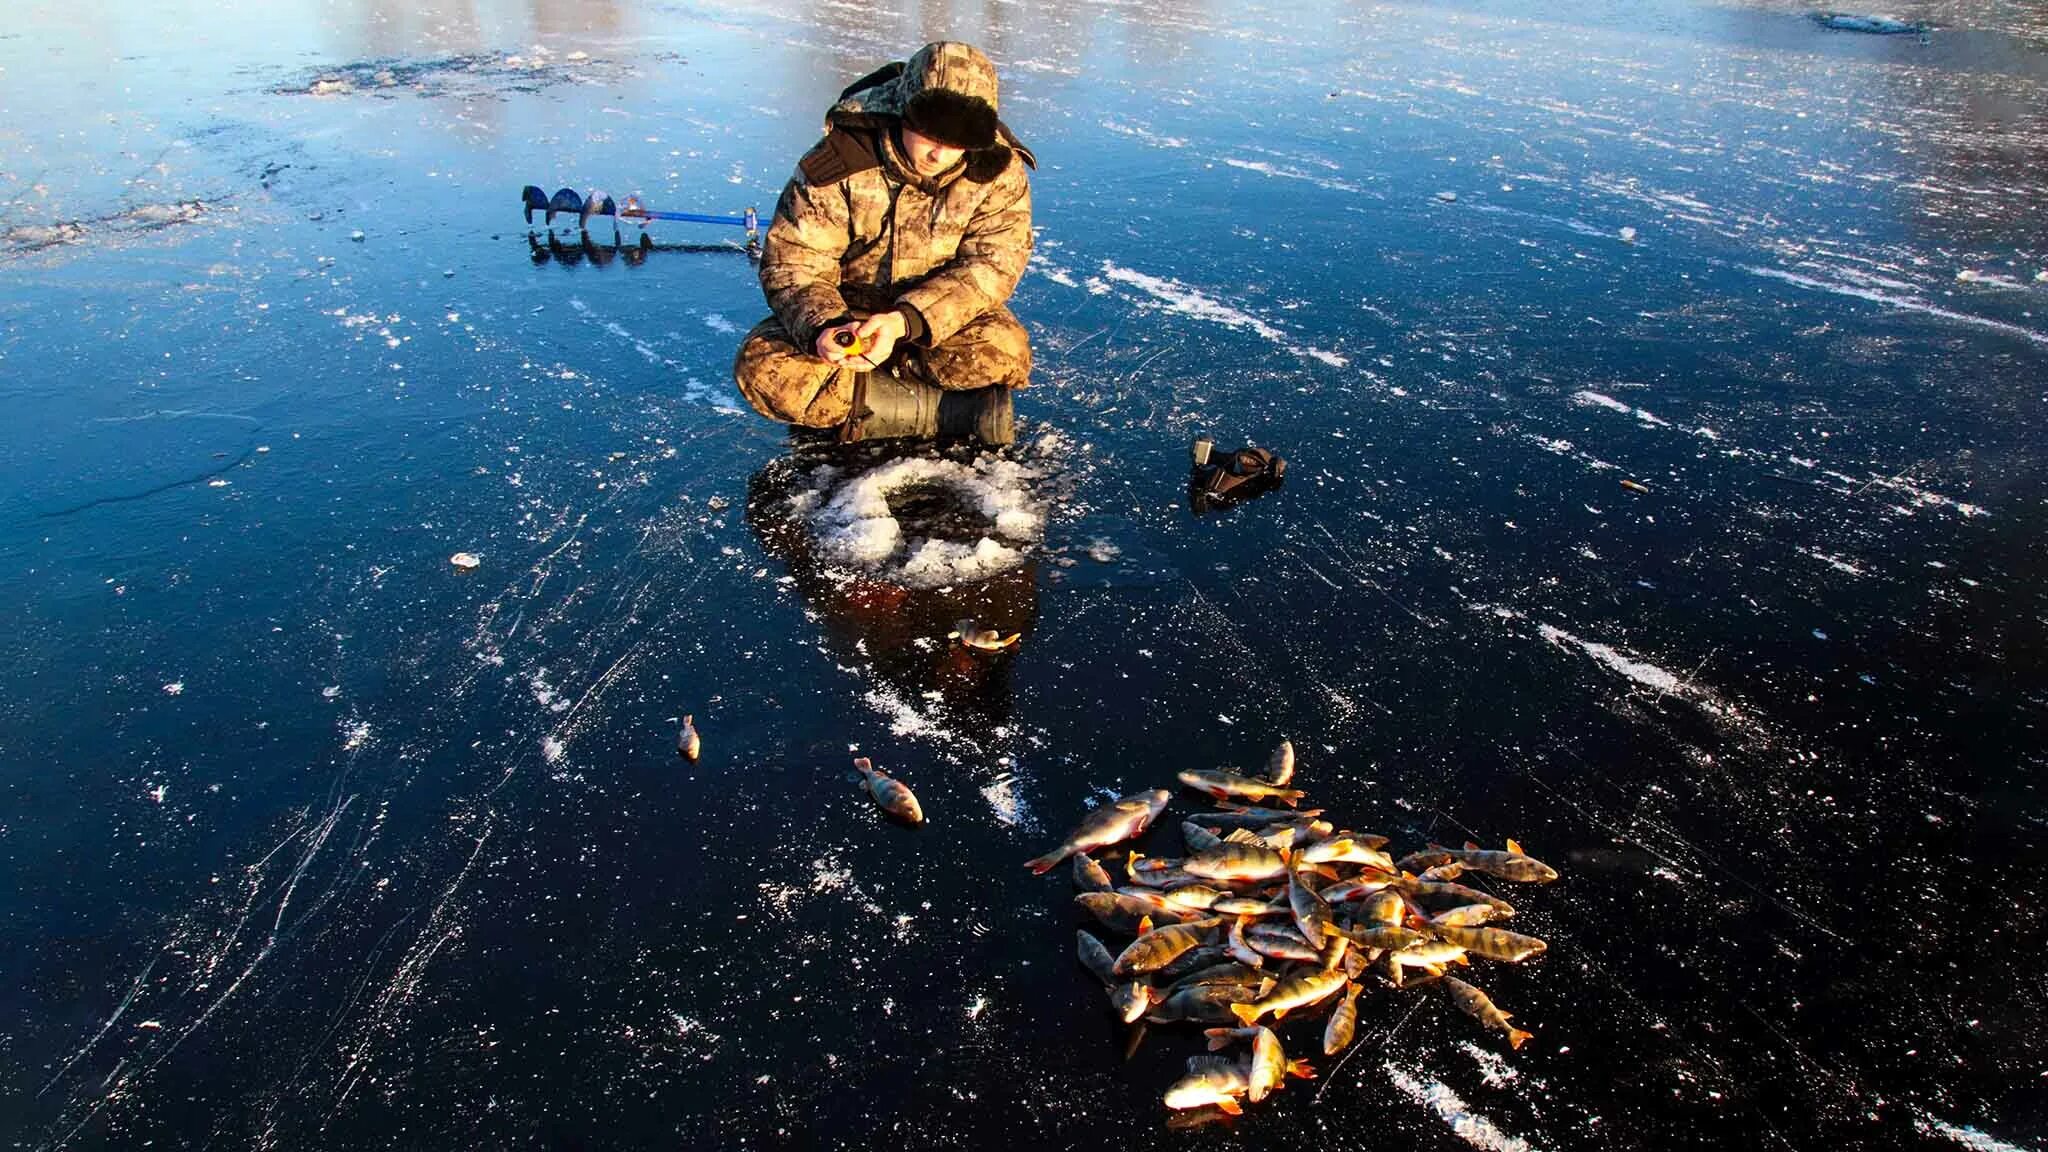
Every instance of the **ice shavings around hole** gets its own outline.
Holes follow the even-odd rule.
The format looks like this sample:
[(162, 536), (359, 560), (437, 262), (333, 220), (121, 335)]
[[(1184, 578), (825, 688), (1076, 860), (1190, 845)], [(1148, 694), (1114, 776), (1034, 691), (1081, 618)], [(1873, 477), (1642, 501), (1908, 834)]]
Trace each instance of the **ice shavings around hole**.
[(1448, 1086), (1433, 1080), (1426, 1081), (1388, 1062), (1383, 1067), (1395, 1087), (1414, 1102), (1432, 1110), (1462, 1139), (1471, 1146), (1493, 1152), (1531, 1152), (1532, 1147), (1527, 1140), (1507, 1134), (1486, 1117), (1471, 1112), (1467, 1104)]
[[(798, 512), (806, 518), (826, 562), (865, 571), (909, 587), (933, 587), (985, 578), (1021, 563), (1026, 548), (1043, 538), (1044, 514), (1029, 485), (1040, 473), (1013, 461), (985, 456), (970, 465), (943, 459), (903, 458), (852, 476), (829, 464), (812, 472), (810, 488), (793, 499)], [(918, 535), (906, 530), (889, 505), (889, 495), (914, 488), (943, 489), (987, 523), (987, 532), (973, 538)]]

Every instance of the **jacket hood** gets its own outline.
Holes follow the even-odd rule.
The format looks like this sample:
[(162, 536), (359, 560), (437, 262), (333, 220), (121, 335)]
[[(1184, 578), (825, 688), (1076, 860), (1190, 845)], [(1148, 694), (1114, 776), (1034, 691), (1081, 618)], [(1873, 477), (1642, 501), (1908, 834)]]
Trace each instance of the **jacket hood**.
[(994, 128), (991, 145), (970, 150), (965, 176), (980, 183), (995, 179), (1006, 168), (1012, 151), (1022, 156), (1026, 164), (1035, 168), (1035, 156), (999, 118), (999, 82), (994, 64), (978, 49), (963, 42), (935, 42), (920, 49), (907, 61), (888, 64), (849, 86), (826, 115), (827, 128), (891, 128), (921, 96), (925, 107), (938, 104), (952, 111), (984, 104)]

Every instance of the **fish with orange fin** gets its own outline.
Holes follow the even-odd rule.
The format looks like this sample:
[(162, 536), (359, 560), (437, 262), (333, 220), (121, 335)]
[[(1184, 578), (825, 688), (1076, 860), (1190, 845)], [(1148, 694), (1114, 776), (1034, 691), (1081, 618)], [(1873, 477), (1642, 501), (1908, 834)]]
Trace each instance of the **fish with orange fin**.
[(1418, 871), (1424, 881), (1447, 881), (1468, 870), (1523, 883), (1547, 883), (1558, 879), (1558, 873), (1548, 865), (1527, 855), (1515, 840), (1509, 838), (1505, 851), (1485, 850), (1469, 840), (1461, 850), (1434, 844), (1404, 857), (1395, 865), (1402, 871)]
[(1486, 959), (1516, 964), (1547, 951), (1547, 943), (1540, 938), (1496, 928), (1477, 926), (1468, 927), (1439, 924), (1432, 921), (1426, 927), (1439, 938)]
[(1348, 981), (1342, 967), (1334, 969), (1310, 969), (1284, 979), (1263, 998), (1254, 1003), (1232, 1005), (1231, 1010), (1247, 1028), (1257, 1022), (1259, 1018), (1269, 1013), (1277, 1019), (1284, 1018), (1289, 1011), (1319, 1002), (1338, 990)]
[(1034, 873), (1043, 874), (1070, 856), (1132, 839), (1142, 833), (1165, 807), (1172, 795), (1165, 789), (1155, 789), (1123, 797), (1090, 812), (1061, 844), (1050, 852), (1026, 863)]
[(1344, 996), (1333, 1010), (1325, 1026), (1323, 1045), (1325, 1055), (1332, 1056), (1350, 1046), (1355, 1036), (1357, 1016), (1357, 1001), (1363, 987), (1353, 982), (1348, 988)]
[(964, 619), (957, 622), (953, 630), (948, 633), (948, 639), (954, 640), (966, 648), (987, 652), (999, 652), (1015, 646), (1020, 642), (1021, 633), (1014, 633), (1004, 636), (998, 629), (984, 627), (971, 619)]
[(1135, 1023), (1163, 998), (1146, 980), (1121, 980), (1114, 971), (1114, 959), (1100, 941), (1086, 932), (1077, 932), (1077, 956), (1083, 966), (1100, 980), (1108, 992), (1113, 1009), (1120, 1020), (1127, 1024)]
[(1508, 902), (1485, 892), (1455, 883), (1424, 881), (1404, 870), (1391, 886), (1412, 900), (1420, 900), (1425, 898), (1455, 901), (1459, 904), (1484, 904), (1494, 909), (1497, 918), (1511, 917), (1515, 911), (1514, 907)]
[(1252, 1049), (1247, 1075), (1249, 1084), (1248, 1097), (1254, 1103), (1261, 1102), (1273, 1089), (1282, 1087), (1288, 1074), (1305, 1079), (1315, 1078), (1313, 1070), (1306, 1060), (1289, 1060), (1277, 1035), (1269, 1028), (1262, 1026), (1250, 1026), (1241, 1028), (1205, 1028), (1209, 1051), (1220, 1051), (1237, 1042), (1248, 1042)]
[(1221, 918), (1210, 919), (1170, 924), (1144, 931), (1118, 955), (1114, 963), (1114, 973), (1119, 976), (1130, 976), (1159, 970), (1189, 950), (1214, 941)]
[(1454, 1002), (1460, 1010), (1480, 1021), (1484, 1026), (1504, 1031), (1512, 1048), (1517, 1049), (1534, 1035), (1530, 1032), (1519, 1029), (1509, 1023), (1511, 1014), (1500, 1010), (1483, 991), (1457, 978), (1446, 975), (1443, 980)]
[(1213, 848), (1190, 857), (1181, 863), (1181, 869), (1191, 876), (1225, 882), (1263, 880), (1281, 877), (1288, 869), (1288, 858), (1286, 854), (1262, 847), (1226, 841)]
[(1294, 774), (1296, 763), (1295, 749), (1290, 740), (1282, 739), (1269, 758), (1266, 766), (1265, 777), (1272, 785), (1285, 786), (1290, 782)]
[(1434, 926), (1465, 927), (1474, 927), (1482, 925), (1498, 916), (1496, 910), (1488, 905), (1480, 904), (1472, 904), (1452, 908), (1428, 917), (1429, 923)]
[(874, 767), (868, 757), (856, 757), (853, 766), (862, 775), (866, 789), (877, 804), (889, 815), (912, 825), (922, 824), (924, 820), (921, 805), (910, 789), (899, 781)]
[(1240, 1115), (1244, 1109), (1237, 1099), (1250, 1091), (1250, 1066), (1228, 1057), (1197, 1057), (1189, 1059), (1187, 1074), (1168, 1088), (1164, 1098), (1165, 1106), (1175, 1110), (1196, 1109), (1212, 1105), (1230, 1115)]
[(1108, 872), (1097, 862), (1085, 853), (1073, 856), (1073, 876), (1076, 889), (1082, 891), (1105, 892), (1112, 890), (1114, 886)]
[(1189, 769), (1178, 772), (1177, 777), (1183, 785), (1221, 800), (1237, 799), (1258, 800), (1273, 798), (1293, 808), (1307, 794), (1303, 791), (1285, 788), (1263, 780), (1230, 771)]

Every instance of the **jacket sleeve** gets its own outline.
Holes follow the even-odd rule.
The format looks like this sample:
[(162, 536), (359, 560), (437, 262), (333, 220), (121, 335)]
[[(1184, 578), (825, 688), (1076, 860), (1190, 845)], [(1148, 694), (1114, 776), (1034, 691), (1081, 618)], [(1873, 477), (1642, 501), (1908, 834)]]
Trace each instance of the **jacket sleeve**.
[(898, 297), (898, 302), (915, 308), (927, 327), (925, 342), (931, 346), (942, 343), (970, 321), (1007, 300), (1021, 278), (1033, 247), (1030, 185), (1024, 162), (1014, 157), (969, 222), (954, 258)]
[(841, 260), (848, 246), (849, 210), (842, 183), (810, 185), (800, 171), (783, 190), (764, 242), (758, 275), (768, 304), (800, 349), (809, 352), (819, 330), (849, 313), (840, 290)]

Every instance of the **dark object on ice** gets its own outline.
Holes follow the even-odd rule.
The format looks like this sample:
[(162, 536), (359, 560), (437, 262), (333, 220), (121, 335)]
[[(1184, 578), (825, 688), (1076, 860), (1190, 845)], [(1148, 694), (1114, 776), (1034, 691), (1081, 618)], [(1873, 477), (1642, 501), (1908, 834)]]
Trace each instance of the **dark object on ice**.
[(1014, 412), (1010, 389), (999, 384), (971, 390), (945, 390), (880, 369), (856, 376), (851, 414), (839, 431), (839, 440), (846, 443), (899, 438), (950, 440), (973, 440), (992, 446), (1006, 445), (1014, 441)]
[(1189, 495), (1191, 508), (1198, 514), (1230, 507), (1255, 499), (1280, 486), (1286, 470), (1286, 460), (1266, 449), (1249, 447), (1233, 451), (1217, 451), (1210, 439), (1198, 438), (1192, 444)]
[(654, 253), (725, 253), (747, 255), (747, 250), (732, 244), (658, 244), (643, 232), (636, 243), (625, 243), (617, 236), (603, 242), (584, 230), (566, 241), (562, 232), (550, 229), (544, 239), (540, 233), (530, 231), (526, 235), (532, 262), (537, 266), (555, 262), (569, 268), (588, 260), (594, 266), (607, 267), (615, 257), (631, 267), (639, 267)]
[(1929, 31), (1928, 26), (1877, 16), (1829, 12), (1814, 13), (1812, 19), (1821, 26), (1833, 30), (1882, 35), (1922, 33)]

